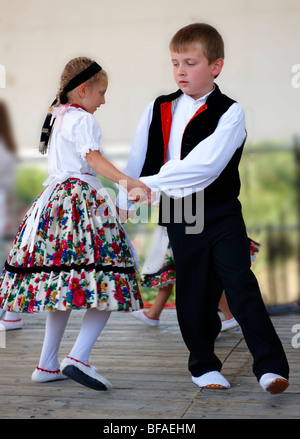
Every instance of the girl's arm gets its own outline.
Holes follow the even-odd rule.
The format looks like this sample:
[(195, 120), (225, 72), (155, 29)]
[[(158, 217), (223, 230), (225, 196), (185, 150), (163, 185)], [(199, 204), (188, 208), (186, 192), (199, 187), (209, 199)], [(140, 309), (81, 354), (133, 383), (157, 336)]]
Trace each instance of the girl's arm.
[(89, 150), (91, 151), (86, 155), (86, 159), (89, 165), (94, 170), (103, 177), (108, 179), (122, 186), (126, 189), (130, 196), (131, 201), (144, 201), (146, 193), (147, 195), (147, 201), (150, 202), (151, 196), (151, 190), (143, 183), (139, 179), (134, 179), (124, 174), (120, 171), (109, 161), (102, 156), (97, 150), (93, 151)]

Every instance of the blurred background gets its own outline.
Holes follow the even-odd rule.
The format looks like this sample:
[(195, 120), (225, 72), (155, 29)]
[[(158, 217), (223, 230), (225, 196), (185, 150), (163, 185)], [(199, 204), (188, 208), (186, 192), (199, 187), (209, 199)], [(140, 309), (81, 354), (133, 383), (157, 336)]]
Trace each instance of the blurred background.
[[(153, 0), (149, 2), (138, 0), (116, 0), (109, 2), (102, 0), (15, 0), (11, 2), (0, 0), (0, 128), (0, 264), (4, 261), (19, 224), (26, 210), (43, 188), (42, 183), (47, 176), (47, 159), (38, 153), (40, 130), (48, 108), (55, 96), (64, 65), (75, 56), (88, 56), (96, 60), (108, 72), (109, 84), (106, 104), (95, 115), (102, 128), (104, 153), (120, 168), (125, 165), (138, 121), (147, 104), (160, 94), (175, 91), (168, 45), (173, 35), (179, 28), (196, 21), (211, 23), (220, 31), (225, 43), (225, 66), (217, 82), (223, 92), (238, 101), (245, 108), (248, 138), (241, 166), (242, 188), (241, 198), (249, 236), (261, 244), (259, 255), (253, 267), (261, 285), (263, 297), (270, 310), (283, 309), (297, 311), (300, 298), (300, 148), (298, 138), (300, 134), (300, 34), (299, 30), (300, 4), (298, 0), (213, 0), (209, 2), (200, 0)], [(142, 261), (155, 224), (155, 220), (147, 224), (127, 224)], [(155, 292), (144, 291), (145, 299), (152, 302)]]

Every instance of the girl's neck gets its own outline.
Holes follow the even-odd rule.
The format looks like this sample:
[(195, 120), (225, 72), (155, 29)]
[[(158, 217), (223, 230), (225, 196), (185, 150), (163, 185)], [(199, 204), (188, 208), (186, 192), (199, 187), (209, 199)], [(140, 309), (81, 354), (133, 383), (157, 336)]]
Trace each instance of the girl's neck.
[(83, 105), (75, 103), (68, 103), (69, 105), (76, 108), (80, 108), (84, 110), (85, 111), (87, 111), (85, 107)]

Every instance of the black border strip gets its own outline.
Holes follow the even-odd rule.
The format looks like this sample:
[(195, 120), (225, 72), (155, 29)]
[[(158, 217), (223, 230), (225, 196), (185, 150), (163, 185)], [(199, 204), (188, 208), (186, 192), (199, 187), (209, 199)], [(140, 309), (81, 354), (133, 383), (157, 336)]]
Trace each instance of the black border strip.
[(62, 271), (69, 272), (72, 270), (79, 271), (83, 270), (87, 271), (96, 270), (96, 272), (102, 271), (106, 273), (109, 272), (130, 274), (131, 273), (135, 273), (135, 269), (133, 266), (127, 267), (123, 267), (108, 265), (97, 265), (93, 263), (91, 264), (75, 264), (65, 265), (65, 264), (58, 266), (53, 265), (49, 266), (41, 265), (43, 266), (24, 267), (16, 267), (9, 264), (5, 261), (5, 267), (6, 271), (17, 274), (26, 274), (43, 273), (41, 272), (50, 273), (52, 272), (59, 273)]

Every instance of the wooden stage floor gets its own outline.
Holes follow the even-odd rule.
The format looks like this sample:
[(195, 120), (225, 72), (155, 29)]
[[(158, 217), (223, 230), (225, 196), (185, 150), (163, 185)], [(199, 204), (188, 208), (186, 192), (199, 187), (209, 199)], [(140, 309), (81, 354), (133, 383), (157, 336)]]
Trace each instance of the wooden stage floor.
[[(131, 419), (174, 420), (211, 419), (293, 419), (300, 417), (300, 335), (300, 314), (273, 315), (272, 319), (285, 348), (291, 367), (290, 386), (282, 395), (270, 395), (263, 392), (252, 373), (252, 360), (239, 328), (224, 333), (216, 340), (216, 351), (223, 363), (222, 373), (229, 381), (232, 387), (227, 390), (215, 390), (201, 389), (192, 383), (187, 367), (187, 350), (182, 340), (176, 317), (176, 310), (168, 309), (163, 311), (160, 325), (156, 327), (149, 327), (127, 314), (113, 313), (105, 329), (95, 345), (90, 358), (90, 363), (96, 366), (99, 372), (113, 383), (114, 389), (109, 392), (98, 392), (84, 387), (69, 379), (50, 383), (38, 384), (31, 381), (31, 374), (39, 359), (44, 334), (45, 314), (24, 315), (24, 329), (6, 332), (6, 347), (0, 349), (1, 362), (0, 377), (0, 419), (6, 419)], [(68, 354), (78, 332), (83, 313), (74, 311), (71, 315), (60, 351), (60, 358)], [(292, 332), (293, 325), (298, 325), (298, 332)]]

